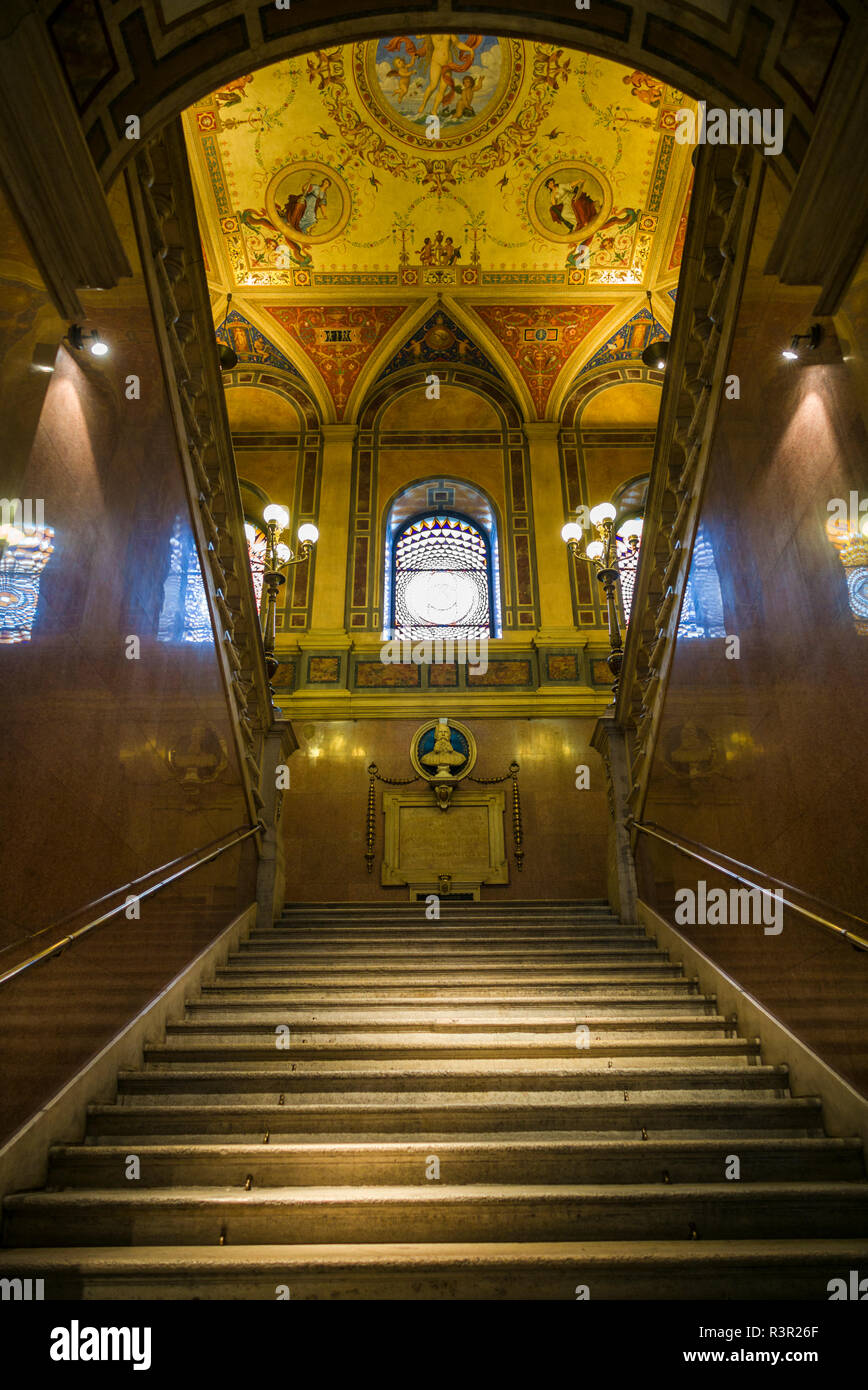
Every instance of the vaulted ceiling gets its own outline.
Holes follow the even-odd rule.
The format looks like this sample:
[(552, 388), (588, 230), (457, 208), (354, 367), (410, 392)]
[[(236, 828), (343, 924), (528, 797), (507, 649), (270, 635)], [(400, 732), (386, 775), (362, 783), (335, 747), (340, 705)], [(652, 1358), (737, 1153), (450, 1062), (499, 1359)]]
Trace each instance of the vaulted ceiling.
[(218, 323), (231, 291), (236, 345), (257, 339), (304, 378), (326, 419), (350, 419), (369, 386), (424, 337), (419, 330), (440, 311), (464, 353), (480, 356), (508, 383), (529, 419), (553, 416), (582, 369), (613, 354), (635, 356), (648, 336), (670, 328), (690, 191), (690, 147), (674, 140), (675, 112), (690, 103), (683, 94), (645, 75), (590, 55), (542, 44), (480, 35), (396, 35), (290, 59), (238, 79), (197, 104), (184, 117), (207, 268)]

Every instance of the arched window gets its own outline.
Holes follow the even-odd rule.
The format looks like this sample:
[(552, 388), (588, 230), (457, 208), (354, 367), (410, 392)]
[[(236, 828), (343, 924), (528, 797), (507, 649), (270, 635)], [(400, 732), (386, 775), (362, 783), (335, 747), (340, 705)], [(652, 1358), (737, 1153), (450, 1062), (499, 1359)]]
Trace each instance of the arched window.
[(404, 640), (495, 637), (501, 632), (496, 530), (492, 508), (485, 496), (469, 485), (439, 481), (414, 485), (394, 500), (387, 520), (384, 629), (387, 636)]
[(490, 563), (486, 538), (470, 521), (457, 516), (438, 514), (416, 518), (404, 524), (395, 539), (394, 560), (395, 637), (411, 640), (452, 637), (476, 638), (491, 635)]

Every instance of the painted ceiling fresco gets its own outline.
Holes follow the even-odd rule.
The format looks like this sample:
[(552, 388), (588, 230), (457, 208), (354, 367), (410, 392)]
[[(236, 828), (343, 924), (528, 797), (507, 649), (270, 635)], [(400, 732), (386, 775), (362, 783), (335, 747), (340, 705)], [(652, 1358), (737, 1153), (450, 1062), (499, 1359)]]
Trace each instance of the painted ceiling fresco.
[(540, 44), (478, 35), (400, 35), (323, 51), (274, 65), (221, 88), (187, 113), (187, 128), (206, 216), (219, 231), (215, 246), (235, 286), (392, 285), (634, 285), (643, 283), (689, 149), (673, 140), (675, 113), (687, 100), (679, 91), (605, 60)]
[(529, 411), (544, 414), (555, 381), (569, 362), (586, 362), (619, 325), (628, 323), (648, 291), (661, 295), (677, 282), (689, 195), (690, 148), (674, 141), (675, 114), (689, 99), (652, 77), (578, 51), (486, 35), (400, 35), (314, 52), (237, 78), (184, 114), (209, 279), (215, 294), (231, 292), (238, 310), (329, 397), (337, 418), (343, 414), (355, 383), (379, 341), (408, 315), (407, 331), (393, 347), (400, 354), (420, 326), (413, 309), (422, 301), (464, 307), (474, 352), (495, 356), (495, 367), (522, 384)]

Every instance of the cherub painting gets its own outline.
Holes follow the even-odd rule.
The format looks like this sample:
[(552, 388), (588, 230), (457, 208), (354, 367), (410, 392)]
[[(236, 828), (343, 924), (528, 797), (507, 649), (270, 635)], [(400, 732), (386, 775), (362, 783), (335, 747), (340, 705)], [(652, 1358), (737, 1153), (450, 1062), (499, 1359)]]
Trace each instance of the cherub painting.
[(637, 70), (623, 77), (623, 84), (630, 86), (632, 95), (641, 101), (653, 107), (659, 106), (664, 94), (663, 84), (649, 76)]
[(245, 93), (246, 86), (253, 81), (253, 74), (240, 77), (229, 82), (215, 92), (215, 99), (220, 108), (240, 103)]
[(483, 84), (485, 78), (481, 75), (475, 79), (471, 76), (465, 76), (462, 80), (462, 88), (458, 96), (455, 107), (445, 112), (456, 120), (475, 115), (472, 104), (475, 93)]
[(240, 211), (238, 215), (239, 221), (254, 238), (261, 239), (261, 247), (258, 241), (254, 241), (253, 246), (260, 248), (251, 251), (251, 259), (254, 264), (265, 266), (272, 263), (279, 268), (287, 268), (288, 263), (306, 267), (311, 265), (311, 257), (297, 242), (287, 237), (277, 228), (269, 217), (265, 208), (260, 209), (248, 208)]
[(397, 54), (393, 60), (393, 66), (386, 75), (397, 78), (395, 93), (396, 99), (400, 102), (404, 100), (409, 90), (410, 80), (416, 65), (416, 58), (411, 62)]
[(483, 113), (497, 97), (507, 77), (500, 39), (481, 35), (430, 34), (424, 35), (399, 35), (379, 41), (369, 69), (369, 78), (375, 101), (412, 126), (423, 125), (432, 114), (466, 126), (468, 120)]
[(430, 267), (444, 267), (454, 265), (459, 259), (461, 255), (461, 248), (454, 245), (453, 237), (445, 236), (441, 228), (435, 232), (433, 239), (429, 236), (425, 237), (422, 245), (417, 251), (422, 265)]

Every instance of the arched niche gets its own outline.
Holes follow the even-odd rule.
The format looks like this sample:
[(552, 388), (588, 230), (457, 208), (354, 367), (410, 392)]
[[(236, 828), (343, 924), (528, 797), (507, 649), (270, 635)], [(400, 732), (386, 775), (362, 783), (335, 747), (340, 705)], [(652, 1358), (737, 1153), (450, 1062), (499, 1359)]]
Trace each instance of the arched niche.
[[(390, 508), (396, 496), (419, 483), (438, 478), (459, 479), (487, 497), (497, 522), (498, 607), (504, 628), (529, 629), (538, 625), (538, 600), (534, 557), (532, 552), (533, 514), (528, 452), (520, 410), (505, 385), (480, 370), (449, 364), (426, 363), (386, 377), (375, 385), (361, 408), (354, 449), (347, 613), (347, 630), (382, 630), (388, 600), (385, 561), (390, 524)], [(440, 400), (425, 399), (426, 376), (439, 376)]]

